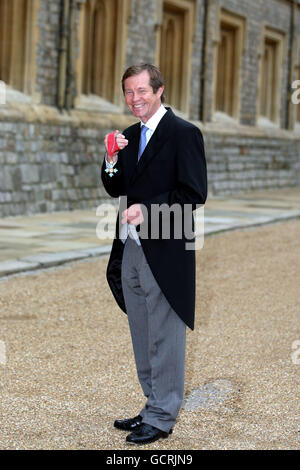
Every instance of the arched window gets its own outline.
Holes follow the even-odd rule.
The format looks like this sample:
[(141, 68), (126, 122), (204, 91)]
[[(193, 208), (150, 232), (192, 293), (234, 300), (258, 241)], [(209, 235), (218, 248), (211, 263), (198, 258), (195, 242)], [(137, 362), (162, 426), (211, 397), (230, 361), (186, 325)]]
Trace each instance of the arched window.
[(180, 111), (188, 113), (189, 107), (190, 73), (191, 66), (190, 62), (192, 46), (193, 32), (193, 22), (194, 2), (191, 0), (178, 1), (180, 0), (167, 0), (163, 2), (162, 13), (162, 19), (157, 38), (159, 46), (158, 63), (165, 81), (165, 93), (167, 103)]
[(273, 98), (275, 90), (276, 62), (276, 42), (270, 40), (266, 40), (265, 44), (265, 48), (264, 55), (262, 59), (262, 97), (260, 105), (260, 115), (268, 118), (272, 120), (274, 116), (274, 102)]
[(13, 88), (26, 93), (32, 93), (34, 87), (36, 62), (35, 57), (36, 34), (37, 24), (36, 17), (39, 4), (38, 0), (0, 0), (0, 79)]
[(235, 63), (236, 59), (234, 51), (236, 38), (236, 29), (225, 24), (221, 26), (220, 41), (218, 49), (217, 72), (216, 106), (216, 111), (221, 111), (232, 116), (234, 108), (233, 106), (234, 96), (233, 92), (235, 85), (234, 77), (235, 77), (234, 73), (236, 65)]
[(258, 109), (258, 117), (266, 119), (277, 124), (280, 124), (280, 113), (281, 91), (281, 87), (283, 59), (283, 52), (284, 34), (264, 26), (262, 34), (262, 42), (260, 62), (259, 104)]
[(87, 0), (82, 10), (81, 24), (79, 42), (80, 47), (79, 70), (79, 94), (88, 95), (96, 95), (112, 103), (118, 101), (119, 93), (115, 84), (120, 88), (120, 83), (121, 71), (123, 68), (125, 47), (124, 34), (126, 10), (126, 1), (118, 0)]
[[(300, 124), (300, 104), (298, 104), (297, 107), (296, 117), (296, 121)], [(297, 67), (297, 80), (300, 81), (300, 65), (298, 66)]]
[(217, 33), (215, 61), (214, 96), (214, 111), (223, 113), (236, 119), (239, 117), (241, 82), (241, 65), (245, 39), (245, 19), (225, 10), (221, 9), (218, 29)]
[(161, 51), (161, 70), (165, 80), (166, 90), (166, 100), (176, 108), (180, 110), (181, 108), (182, 73), (183, 67), (183, 25), (184, 19), (182, 14), (174, 12), (166, 11), (164, 15), (162, 28)]
[[(300, 81), (300, 35), (298, 38), (297, 45), (296, 64), (296, 69), (295, 80), (296, 80)], [(300, 104), (296, 105), (296, 123), (299, 124), (300, 124)], [(299, 87), (298, 88), (299, 90)]]

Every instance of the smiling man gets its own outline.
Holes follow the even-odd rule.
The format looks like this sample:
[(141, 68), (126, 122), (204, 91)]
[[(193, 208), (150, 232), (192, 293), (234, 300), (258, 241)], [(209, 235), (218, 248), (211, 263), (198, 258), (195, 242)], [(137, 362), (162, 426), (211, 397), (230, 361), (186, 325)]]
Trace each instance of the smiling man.
[(151, 81), (148, 70), (143, 70), (140, 74), (126, 77), (129, 72), (125, 73), (122, 83), (123, 91), (125, 96), (126, 104), (130, 111), (144, 123), (146, 123), (158, 110), (161, 105), (163, 99), (162, 97), (164, 89), (162, 80), (156, 79)]
[[(181, 238), (175, 236), (174, 226), (170, 227), (169, 236), (165, 238), (160, 230), (154, 239), (141, 235), (143, 226), (152, 227), (158, 222), (152, 219), (151, 208), (163, 205), (169, 207), (177, 203), (183, 210), (171, 220), (182, 226), (185, 206), (191, 207), (190, 211), (185, 212), (193, 221), (192, 209), (205, 203), (207, 192), (206, 165), (202, 134), (196, 126), (176, 116), (170, 108), (164, 106), (164, 84), (160, 71), (152, 64), (140, 64), (127, 68), (122, 79), (122, 87), (127, 107), (139, 121), (117, 135), (116, 139), (119, 149), (113, 156), (104, 158), (102, 170), (102, 180), (108, 195), (120, 198), (126, 201), (126, 208), (122, 213), (120, 230), (118, 217), (115, 236), (107, 270), (107, 279), (112, 292), (120, 308), (127, 313), (138, 377), (147, 402), (135, 417), (116, 420), (114, 426), (119, 429), (132, 432), (125, 438), (129, 444), (146, 444), (161, 438), (166, 438), (171, 434), (182, 402), (184, 390), (185, 348), (186, 326), (194, 329), (195, 290), (195, 252), (186, 248), (187, 237), (183, 231)], [(109, 174), (106, 169), (113, 166), (117, 171)], [(106, 149), (108, 135), (105, 139)]]

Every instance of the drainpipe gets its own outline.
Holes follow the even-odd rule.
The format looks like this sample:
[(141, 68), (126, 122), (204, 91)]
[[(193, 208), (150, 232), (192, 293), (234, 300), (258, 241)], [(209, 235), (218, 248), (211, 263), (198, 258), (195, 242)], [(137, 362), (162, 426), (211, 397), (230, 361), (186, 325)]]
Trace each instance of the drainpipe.
[(75, 73), (75, 52), (76, 30), (76, 9), (75, 0), (70, 0), (69, 23), (69, 35), (67, 59), (67, 66), (66, 89), (66, 107), (69, 111), (73, 107), (74, 95)]
[(293, 81), (295, 66), (296, 42), (296, 28), (297, 6), (297, 0), (290, 0), (291, 4), (291, 13), (290, 34), (289, 55), (288, 62), (289, 60), (288, 79), (287, 106), (286, 128), (293, 131), (294, 125), (294, 106), (292, 102), (292, 94), (294, 90), (291, 87)]
[(209, 18), (210, 4), (210, 0), (203, 0), (203, 6), (204, 10), (203, 19), (203, 36), (202, 43), (201, 66), (201, 88), (200, 103), (199, 116), (200, 120), (204, 123), (206, 122), (206, 103), (205, 99), (206, 93), (206, 81), (207, 59), (207, 54), (208, 34), (209, 30), (208, 26)]
[(58, 69), (58, 83), (57, 106), (61, 110), (65, 107), (66, 95), (66, 81), (67, 71), (68, 53), (69, 31), (70, 0), (61, 0), (61, 7), (60, 30), (59, 58)]

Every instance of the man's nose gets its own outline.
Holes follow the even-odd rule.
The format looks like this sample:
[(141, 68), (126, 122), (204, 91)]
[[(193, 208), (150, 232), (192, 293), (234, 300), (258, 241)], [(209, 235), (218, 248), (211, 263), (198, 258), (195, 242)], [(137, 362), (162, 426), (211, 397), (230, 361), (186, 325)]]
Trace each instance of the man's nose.
[(137, 92), (133, 92), (132, 99), (133, 102), (135, 102), (139, 100), (140, 98), (140, 94)]

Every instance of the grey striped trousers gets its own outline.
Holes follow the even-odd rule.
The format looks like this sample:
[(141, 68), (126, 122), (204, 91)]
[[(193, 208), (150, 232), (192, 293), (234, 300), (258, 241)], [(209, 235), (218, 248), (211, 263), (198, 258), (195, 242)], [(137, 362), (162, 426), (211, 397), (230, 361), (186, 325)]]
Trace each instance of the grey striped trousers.
[(183, 399), (184, 387), (185, 350), (186, 340), (186, 326), (170, 306), (158, 285), (145, 258), (142, 247), (128, 236), (124, 249), (122, 265), (122, 285), (128, 318), (132, 341), (138, 377), (144, 394), (147, 399), (146, 404), (139, 414), (143, 417), (143, 421), (163, 431), (167, 432), (173, 427)]

